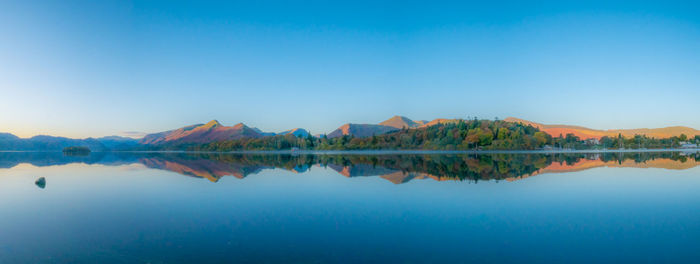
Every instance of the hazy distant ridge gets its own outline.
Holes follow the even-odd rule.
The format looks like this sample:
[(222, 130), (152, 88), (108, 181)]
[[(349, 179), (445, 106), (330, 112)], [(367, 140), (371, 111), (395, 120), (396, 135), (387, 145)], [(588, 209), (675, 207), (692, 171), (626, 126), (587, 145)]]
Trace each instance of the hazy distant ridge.
[(75, 139), (42, 135), (36, 136), (29, 138), (20, 138), (14, 135), (7, 133), (0, 133), (0, 150), (7, 151), (29, 151), (33, 150), (50, 151), (59, 151), (66, 147), (77, 146), (87, 147), (94, 151), (103, 151), (113, 149), (131, 147), (136, 145), (138, 141), (130, 138), (114, 136), (98, 138)]

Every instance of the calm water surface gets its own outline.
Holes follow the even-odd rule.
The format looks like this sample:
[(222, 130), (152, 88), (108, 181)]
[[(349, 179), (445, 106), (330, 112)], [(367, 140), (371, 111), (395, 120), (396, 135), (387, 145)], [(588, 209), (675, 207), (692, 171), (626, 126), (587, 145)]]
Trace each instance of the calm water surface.
[[(64, 156), (60, 153), (0, 153), (0, 263), (259, 263), (330, 263), (369, 262), (446, 263), (474, 262), (485, 263), (561, 262), (572, 263), (610, 262), (663, 262), (690, 263), (700, 259), (700, 154), (661, 153), (442, 155), (311, 155), (163, 154), (94, 153), (88, 156)], [(45, 185), (34, 183), (41, 177), (45, 178)]]

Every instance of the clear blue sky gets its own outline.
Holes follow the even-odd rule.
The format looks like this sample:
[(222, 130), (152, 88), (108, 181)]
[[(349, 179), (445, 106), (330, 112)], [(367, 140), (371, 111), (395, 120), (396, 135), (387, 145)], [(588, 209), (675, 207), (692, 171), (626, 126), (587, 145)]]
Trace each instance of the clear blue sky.
[(0, 0), (0, 130), (25, 137), (40, 134), (80, 137), (112, 135), (128, 131), (155, 132), (216, 119), (228, 126), (240, 122), (272, 132), (303, 126), (313, 133), (327, 133), (346, 122), (375, 123), (397, 114), (417, 119), (451, 118), (473, 116), (488, 118), (513, 116), (545, 123), (567, 123), (603, 129), (685, 125), (700, 129), (700, 5), (697, 1), (677, 2), (544, 1), (532, 2), (446, 2), (310, 1), (183, 2), (173, 1), (22, 1)]

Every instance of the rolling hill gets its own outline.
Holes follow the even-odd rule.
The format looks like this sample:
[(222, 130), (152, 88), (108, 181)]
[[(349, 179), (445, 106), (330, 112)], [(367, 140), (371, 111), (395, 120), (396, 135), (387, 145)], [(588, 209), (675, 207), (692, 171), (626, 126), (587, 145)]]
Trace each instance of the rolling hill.
[(579, 126), (565, 125), (556, 125), (542, 124), (526, 120), (510, 117), (503, 120), (509, 122), (517, 122), (533, 126), (554, 137), (571, 133), (583, 139), (599, 139), (604, 136), (612, 137), (616, 137), (620, 134), (625, 137), (633, 137), (636, 135), (646, 135), (647, 137), (662, 138), (668, 138), (674, 136), (679, 136), (682, 134), (692, 137), (696, 135), (700, 135), (700, 131), (689, 127), (677, 126), (661, 128), (656, 128), (650, 129), (646, 128), (640, 129), (626, 129), (604, 130), (597, 130)]

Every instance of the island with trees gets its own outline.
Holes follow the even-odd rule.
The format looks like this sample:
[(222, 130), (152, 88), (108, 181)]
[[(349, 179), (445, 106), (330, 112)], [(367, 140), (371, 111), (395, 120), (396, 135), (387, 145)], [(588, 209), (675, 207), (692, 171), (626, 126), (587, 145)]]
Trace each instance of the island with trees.
[(65, 155), (80, 156), (90, 155), (91, 151), (88, 147), (78, 146), (70, 146), (72, 147), (67, 147), (62, 150)]

